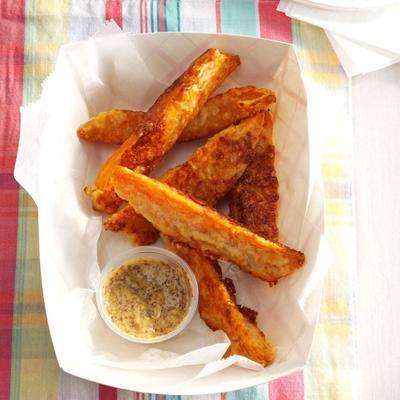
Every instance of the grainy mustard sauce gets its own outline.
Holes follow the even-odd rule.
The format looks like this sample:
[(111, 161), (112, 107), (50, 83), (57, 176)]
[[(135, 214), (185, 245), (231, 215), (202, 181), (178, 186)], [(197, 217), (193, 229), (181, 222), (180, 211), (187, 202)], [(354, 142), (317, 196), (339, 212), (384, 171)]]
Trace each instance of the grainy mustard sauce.
[(105, 308), (113, 323), (122, 331), (131, 336), (142, 338), (155, 338), (167, 334), (175, 329), (185, 317), (189, 310), (193, 295), (189, 276), (182, 268), (154, 259), (136, 259), (128, 262), (111, 272), (107, 277), (102, 289)]

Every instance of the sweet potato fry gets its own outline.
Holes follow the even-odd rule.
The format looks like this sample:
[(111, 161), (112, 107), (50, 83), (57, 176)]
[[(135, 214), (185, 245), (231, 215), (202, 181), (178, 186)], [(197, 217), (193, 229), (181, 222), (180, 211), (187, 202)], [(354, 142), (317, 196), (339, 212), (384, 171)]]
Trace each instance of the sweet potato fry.
[(225, 332), (231, 341), (231, 345), (225, 356), (233, 354), (241, 355), (249, 358), (265, 366), (269, 365), (274, 361), (276, 354), (275, 346), (265, 338), (264, 333), (259, 329), (254, 321), (254, 312), (244, 307), (237, 306), (234, 295), (228, 290), (229, 286), (225, 285), (221, 278), (217, 262), (206, 257), (199, 252), (181, 243), (172, 241), (170, 238), (163, 236), (164, 243), (173, 251), (185, 260), (190, 266), (196, 277), (199, 287), (199, 312), (201, 317), (212, 330), (216, 330), (220, 329)]
[(134, 134), (138, 137), (139, 133), (138, 129), (144, 120), (145, 112), (113, 109), (107, 112), (102, 112), (85, 123), (79, 126), (77, 133), (80, 138), (88, 141), (112, 144), (121, 144), (133, 134)]
[(169, 185), (122, 167), (115, 169), (112, 179), (116, 193), (123, 199), (129, 201), (130, 205), (152, 223), (160, 232), (201, 251), (207, 255), (233, 262), (245, 271), (265, 281), (275, 282), (280, 278), (289, 274), (304, 265), (304, 255), (283, 245), (269, 241), (255, 234), (214, 210), (189, 198)]
[[(243, 120), (237, 125), (231, 126), (209, 139), (205, 145), (201, 147), (183, 164), (168, 171), (160, 180), (210, 205), (214, 205), (232, 189), (237, 181), (251, 161), (264, 121), (264, 113), (259, 113), (254, 116)], [(120, 210), (110, 216), (104, 223), (106, 230), (117, 231), (123, 230), (135, 244), (150, 244), (157, 238), (158, 234), (156, 229), (140, 215), (136, 214), (130, 205), (126, 205)]]
[(238, 56), (223, 53), (216, 49), (209, 49), (194, 61), (191, 65), (157, 100), (146, 114), (137, 139), (132, 134), (110, 158), (101, 169), (97, 177), (95, 187), (91, 186), (84, 191), (91, 196), (94, 208), (99, 211), (114, 212), (118, 209), (117, 199), (110, 180), (112, 173), (116, 166), (121, 165), (144, 174), (150, 173), (158, 164), (162, 158), (171, 148), (189, 122), (198, 114), (210, 95), (235, 68), (241, 63)]
[[(207, 101), (197, 117), (193, 121), (189, 123), (180, 136), (178, 141), (186, 141), (212, 135), (231, 125), (260, 111), (266, 111), (271, 103), (275, 101), (275, 95), (268, 89), (258, 88), (251, 86), (234, 88), (222, 94), (212, 97)], [(83, 139), (96, 142), (121, 144), (132, 134), (138, 135), (137, 130), (143, 122), (145, 113), (140, 111), (114, 110), (107, 112), (103, 112), (89, 120), (78, 128), (78, 136)]]
[(260, 138), (255, 150), (255, 157), (245, 171), (239, 180), (236, 187), (230, 193), (229, 198), (230, 216), (241, 224), (260, 236), (273, 241), (277, 241), (279, 235), (277, 225), (277, 207), (279, 198), (278, 189), (278, 182), (276, 175), (274, 164), (275, 156), (275, 151), (272, 139), (272, 135), (273, 125), (271, 115), (267, 112), (264, 125)]

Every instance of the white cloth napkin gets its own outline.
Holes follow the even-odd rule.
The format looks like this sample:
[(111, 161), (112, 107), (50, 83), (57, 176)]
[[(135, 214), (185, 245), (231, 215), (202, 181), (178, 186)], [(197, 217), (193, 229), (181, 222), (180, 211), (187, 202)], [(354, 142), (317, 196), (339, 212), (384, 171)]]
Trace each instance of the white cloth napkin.
[(294, 0), (300, 3), (308, 4), (310, 5), (323, 8), (333, 8), (340, 9), (338, 8), (347, 9), (355, 9), (378, 8), (384, 6), (396, 4), (398, 0)]
[(400, 61), (400, 23), (400, 0), (340, 0), (282, 0), (277, 8), (291, 18), (298, 19), (320, 27), (324, 29), (346, 72), (350, 76), (362, 74), (382, 68)]
[(384, 68), (400, 61), (400, 54), (390, 52), (380, 49), (374, 48), (346, 38), (340, 35), (327, 31), (325, 31), (329, 40), (337, 55), (345, 71), (348, 76), (353, 76), (370, 72)]

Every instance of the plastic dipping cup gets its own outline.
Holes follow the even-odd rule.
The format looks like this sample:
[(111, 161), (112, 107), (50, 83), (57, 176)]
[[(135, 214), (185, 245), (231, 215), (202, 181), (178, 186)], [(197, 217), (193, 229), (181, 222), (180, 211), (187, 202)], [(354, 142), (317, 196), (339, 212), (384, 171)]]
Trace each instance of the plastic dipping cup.
[[(156, 343), (165, 341), (177, 335), (185, 329), (192, 319), (196, 311), (198, 303), (198, 287), (196, 279), (192, 271), (185, 261), (175, 254), (167, 250), (153, 246), (142, 246), (133, 248), (112, 258), (102, 271), (99, 284), (96, 295), (98, 308), (101, 316), (109, 328), (115, 333), (121, 337), (130, 341), (138, 343)], [(152, 338), (146, 338), (136, 337), (123, 331), (116, 325), (112, 321), (105, 307), (103, 296), (103, 287), (106, 279), (110, 273), (118, 269), (128, 262), (133, 260), (141, 259), (158, 260), (182, 269), (186, 272), (192, 289), (192, 296), (188, 311), (184, 318), (174, 330), (164, 335)]]

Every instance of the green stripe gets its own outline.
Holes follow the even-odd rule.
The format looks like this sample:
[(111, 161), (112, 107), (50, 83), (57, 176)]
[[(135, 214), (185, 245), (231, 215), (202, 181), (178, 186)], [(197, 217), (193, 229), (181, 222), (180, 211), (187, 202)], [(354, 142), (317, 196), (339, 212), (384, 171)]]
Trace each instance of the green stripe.
[(249, 388), (230, 392), (228, 392), (226, 396), (227, 400), (246, 400), (263, 399), (267, 398), (266, 389), (267, 389), (267, 385), (263, 384)]
[(180, 0), (177, 0), (177, 29), (180, 33), (181, 28), (180, 25)]
[(155, 5), (156, 3), (155, 11), (156, 9), (156, 20), (157, 32), (160, 32), (160, 30), (159, 17), (158, 4), (157, 0), (154, 1), (156, 1)]
[(166, 31), (173, 32), (179, 32), (180, 30), (180, 7), (179, 0), (169, 0), (164, 2), (165, 23), (165, 27)]
[(153, 14), (154, 0), (151, 0), (150, 5), (150, 20), (151, 32), (154, 32), (154, 18)]
[(221, 4), (221, 29), (223, 33), (239, 34), (243, 35), (258, 36), (258, 21), (256, 7), (257, 2), (252, 0), (224, 0)]

